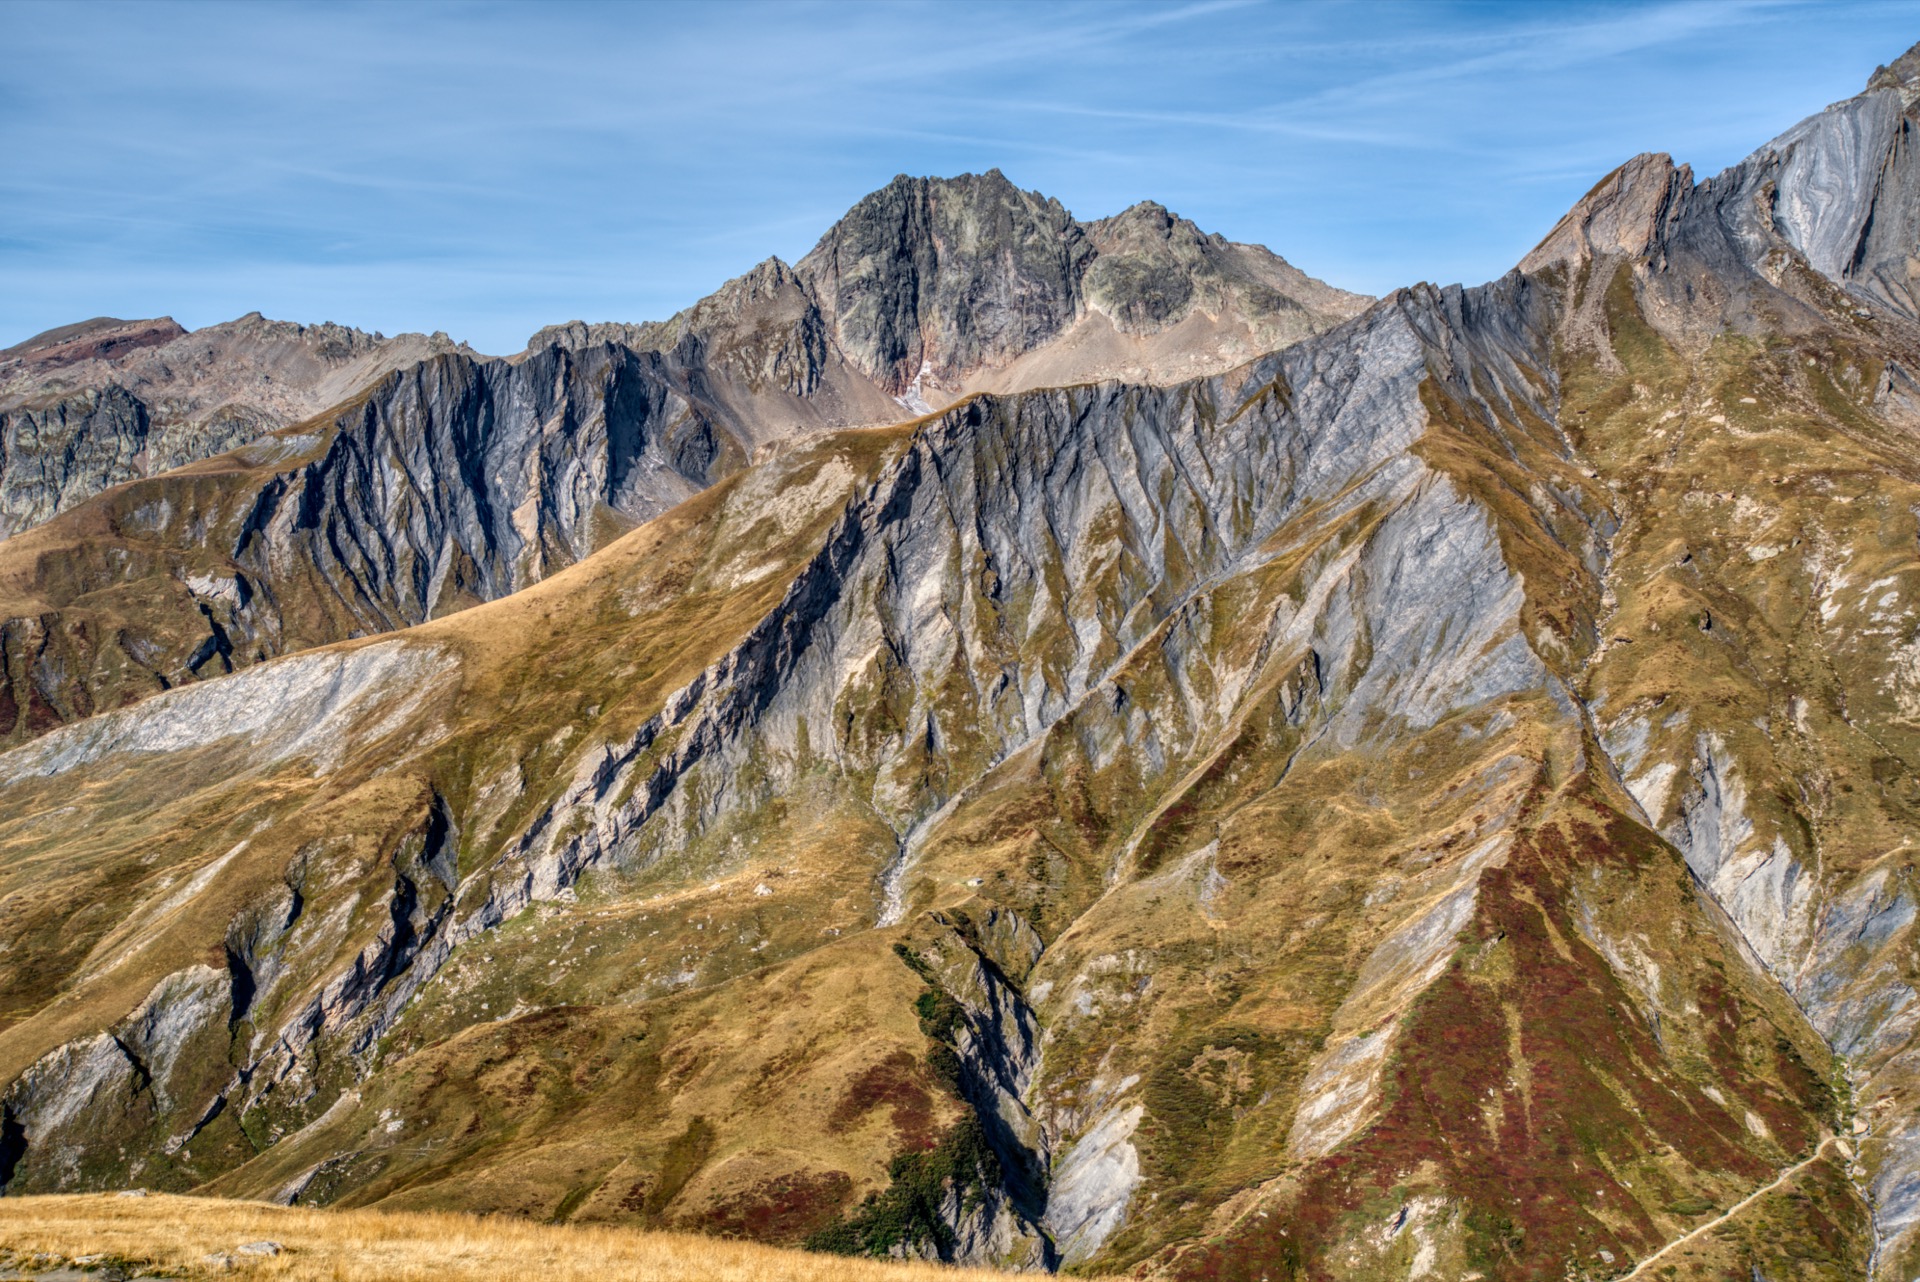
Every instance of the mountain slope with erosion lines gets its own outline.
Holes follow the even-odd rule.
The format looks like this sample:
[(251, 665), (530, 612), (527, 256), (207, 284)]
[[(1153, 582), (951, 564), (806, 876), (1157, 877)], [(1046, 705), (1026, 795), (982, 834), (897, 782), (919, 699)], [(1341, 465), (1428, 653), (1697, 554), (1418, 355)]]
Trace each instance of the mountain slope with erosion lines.
[[(303, 602), (368, 631), (52, 728), (0, 755), (1, 1181), (9, 1194), (147, 1185), (239, 1197), (688, 1229), (849, 1253), (1182, 1278), (1613, 1278), (1640, 1267), (1768, 1279), (1908, 1278), (1920, 1257), (1920, 1098), (1915, 1091), (1916, 518), (1913, 148), (1920, 53), (1710, 181), (1644, 156), (1603, 179), (1512, 274), (1479, 288), (1406, 288), (1331, 328), (1204, 377), (974, 393), (894, 427), (815, 431), (765, 450), (675, 357), (590, 331), (501, 367), (423, 366), (418, 414), (352, 406), (318, 429), (273, 499), (219, 500), (229, 464), (203, 465), (204, 511), (248, 511), (249, 601)], [(794, 352), (829, 350), (901, 395), (1069, 328), (1101, 261), (1058, 206), (1010, 189), (956, 217), (945, 187), (903, 179), (798, 267), (752, 287), (828, 345), (768, 343), (760, 369), (806, 382)], [(457, 504), (416, 479), (486, 452), (442, 423), (587, 423), (550, 391), (628, 372), (661, 406), (629, 471), (561, 450), (496, 502), (492, 470)], [(525, 463), (589, 432), (527, 428), (496, 457)], [(1101, 323), (1159, 324), (1185, 305), (1144, 290)], [(964, 265), (923, 253), (922, 224), (984, 249)], [(587, 498), (612, 492), (637, 528), (593, 530)], [(74, 531), (99, 500), (11, 543)], [(497, 599), (442, 613), (448, 583)]]

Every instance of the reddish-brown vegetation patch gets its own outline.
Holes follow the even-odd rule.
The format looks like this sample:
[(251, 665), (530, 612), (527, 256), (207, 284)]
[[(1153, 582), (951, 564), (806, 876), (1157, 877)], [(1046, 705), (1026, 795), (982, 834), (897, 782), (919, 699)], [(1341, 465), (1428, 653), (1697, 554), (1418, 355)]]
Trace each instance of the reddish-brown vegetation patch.
[[(1602, 1249), (1621, 1262), (1645, 1255), (1667, 1238), (1652, 1213), (1670, 1201), (1771, 1179), (1771, 1158), (1737, 1113), (1750, 1102), (1788, 1149), (1813, 1142), (1825, 1094), (1763, 1011), (1742, 999), (1717, 956), (1692, 979), (1712, 1069), (1710, 1082), (1694, 1081), (1669, 1059), (1618, 978), (1580, 932), (1570, 892), (1574, 876), (1602, 866), (1645, 885), (1664, 878), (1676, 913), (1692, 910), (1677, 855), (1636, 826), (1603, 811), (1598, 825), (1579, 818), (1519, 834), (1507, 863), (1484, 874), (1476, 913), (1448, 970), (1424, 993), (1404, 1023), (1383, 1086), (1382, 1112), (1354, 1143), (1303, 1172), (1284, 1214), (1256, 1218), (1175, 1262), (1181, 1277), (1244, 1280), (1332, 1276), (1333, 1250), (1354, 1240), (1365, 1219), (1391, 1217), (1413, 1192), (1435, 1191), (1457, 1205), (1468, 1264), (1489, 1279), (1560, 1279), (1569, 1261), (1596, 1262)], [(1764, 1077), (1778, 1057), (1799, 1066), (1777, 1083)], [(1766, 1052), (1745, 1054), (1741, 1047), (1761, 1036)], [(1724, 1107), (1704, 1092), (1709, 1083), (1730, 1099)], [(1478, 965), (1496, 949), (1505, 954), (1498, 965)]]
[(920, 1061), (906, 1050), (897, 1051), (855, 1076), (829, 1118), (828, 1129), (839, 1134), (860, 1125), (871, 1111), (885, 1106), (891, 1110), (890, 1119), (898, 1138), (897, 1151), (926, 1151), (933, 1148), (938, 1138), (933, 1111), (933, 1097), (924, 1084), (925, 1071)]
[(852, 1197), (852, 1180), (842, 1171), (815, 1172), (803, 1170), (760, 1182), (749, 1189), (708, 1209), (685, 1226), (712, 1235), (791, 1245), (836, 1221)]

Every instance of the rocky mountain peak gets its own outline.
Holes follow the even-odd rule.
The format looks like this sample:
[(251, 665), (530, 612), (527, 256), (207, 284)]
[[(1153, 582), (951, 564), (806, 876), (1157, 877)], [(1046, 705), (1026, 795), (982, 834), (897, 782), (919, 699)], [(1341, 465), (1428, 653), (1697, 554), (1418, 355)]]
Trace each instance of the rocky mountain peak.
[[(1577, 269), (1597, 259), (1626, 258), (1664, 264), (1676, 253), (1721, 278), (1745, 281), (1757, 270), (1776, 289), (1797, 271), (1912, 318), (1919, 318), (1920, 168), (1911, 163), (1911, 116), (1920, 76), (1919, 46), (1875, 73), (1865, 91), (1807, 118), (1760, 147), (1740, 163), (1697, 185), (1691, 170), (1662, 154), (1639, 155), (1609, 174), (1581, 198), (1519, 265), (1524, 272), (1540, 272), (1559, 265)], [(1701, 315), (1682, 288), (1663, 303), (1676, 324), (1690, 329), (1690, 341), (1707, 341), (1725, 325), (1744, 330), (1760, 322), (1746, 296), (1728, 299), (1712, 318)], [(1800, 304), (1819, 312), (1825, 305), (1810, 286), (1792, 292)], [(1589, 298), (1580, 327), (1592, 331), (1600, 302)]]
[(1595, 184), (1520, 263), (1522, 271), (1539, 272), (1558, 264), (1578, 265), (1598, 256), (1635, 256), (1651, 246), (1662, 221), (1672, 210), (1678, 193), (1692, 189), (1692, 170), (1685, 166), (1676, 167), (1666, 153), (1649, 153), (1634, 157)]
[(1155, 201), (1140, 201), (1115, 215), (1085, 225), (1100, 255), (1107, 257), (1132, 253), (1156, 252), (1162, 247), (1181, 247), (1176, 252), (1188, 252), (1206, 255), (1228, 250), (1232, 243), (1222, 234), (1205, 232), (1193, 222)]
[(369, 355), (397, 342), (431, 355), (460, 351), (472, 355), (472, 349), (441, 331), (426, 336), (406, 334), (390, 341), (385, 335), (329, 321), (312, 324), (272, 319), (255, 310), (233, 320), (192, 331), (197, 340), (214, 345), (238, 343), (262, 349), (301, 349), (329, 365), (338, 366)]
[(1096, 256), (1082, 282), (1085, 307), (1106, 317), (1121, 333), (1151, 335), (1181, 323), (1197, 312), (1213, 318), (1234, 318), (1254, 332), (1256, 347), (1282, 346), (1315, 323), (1308, 318), (1353, 316), (1373, 300), (1315, 281), (1263, 246), (1237, 244), (1217, 233), (1209, 233), (1155, 201), (1142, 201), (1114, 216), (1087, 225)]
[(541, 328), (529, 337), (525, 351), (518, 359), (555, 347), (573, 350), (609, 343), (628, 346), (641, 350), (647, 349), (658, 332), (658, 323), (591, 322), (576, 319)]
[[(1915, 421), (1920, 165), (1897, 68), (1707, 181), (1653, 153), (1606, 174), (1515, 270), (1481, 287), (1416, 285), (1370, 305), (1149, 202), (1091, 224), (997, 174), (897, 180), (859, 203), (800, 264), (767, 260), (664, 323), (560, 327), (518, 360), (414, 359), (312, 419), (192, 468), (152, 475), (174, 403), (348, 377), (313, 348), (362, 338), (252, 318), (74, 367), (68, 391), (7, 418), (0, 520), (87, 474), (139, 476), (0, 546), (0, 736), (0, 835), (0, 1193), (142, 1188), (687, 1229), (854, 1252), (1161, 1279), (1709, 1278), (1900, 1282), (1920, 1272), (1920, 556)], [(447, 341), (374, 339), (376, 365)]]
[(576, 349), (607, 343), (632, 347), (638, 350), (669, 350), (689, 331), (718, 318), (717, 313), (760, 305), (799, 285), (793, 268), (777, 257), (769, 257), (736, 278), (730, 279), (711, 295), (663, 322), (588, 322), (576, 320), (543, 327), (530, 337), (525, 350), (529, 353), (555, 346)]
[[(795, 265), (770, 258), (667, 321), (640, 324), (571, 322), (537, 331), (527, 349), (614, 343), (699, 363), (752, 395), (784, 398), (775, 414), (796, 424), (890, 421), (903, 409), (920, 414), (974, 392), (1123, 377), (1159, 381), (1227, 367), (1358, 314), (1371, 300), (1315, 281), (1263, 247), (1234, 244), (1149, 200), (1096, 223), (1080, 223), (1058, 199), (1020, 188), (998, 169), (948, 178), (901, 175), (861, 199)], [(1222, 330), (1168, 346), (1146, 341), (1199, 312)]]
[(1143, 200), (1106, 219), (1100, 220), (1091, 225), (1095, 230), (1130, 231), (1163, 237), (1172, 236), (1177, 229), (1191, 229), (1192, 233), (1198, 235), (1198, 228), (1189, 221), (1173, 213), (1165, 206), (1156, 201)]
[(39, 370), (48, 370), (88, 360), (109, 360), (143, 347), (155, 346), (183, 336), (187, 331), (170, 317), (131, 321), (107, 317), (100, 317), (46, 331), (0, 352), (0, 368), (13, 360)]
[(432, 356), (472, 350), (443, 333), (385, 336), (330, 322), (313, 325), (271, 319), (258, 312), (188, 332), (170, 318), (134, 321), (99, 318), (47, 332), (0, 354), (0, 539), (29, 527), (113, 485), (208, 457), (336, 405), (391, 371)]
[(777, 256), (772, 256), (757, 264), (737, 280), (749, 301), (754, 301), (772, 294), (797, 281), (792, 267)]
[(923, 374), (945, 380), (970, 370), (1003, 362), (1056, 334), (1075, 315), (1078, 279), (1090, 254), (1084, 230), (1057, 200), (1019, 189), (998, 170), (947, 179), (900, 177), (858, 202), (795, 267), (813, 288), (838, 348), (855, 367), (893, 394), (903, 393)]
[(1920, 98), (1920, 44), (1916, 44), (1892, 63), (1876, 68), (1866, 87), (1867, 92), (1891, 89), (1900, 93), (1903, 109), (1911, 109)]

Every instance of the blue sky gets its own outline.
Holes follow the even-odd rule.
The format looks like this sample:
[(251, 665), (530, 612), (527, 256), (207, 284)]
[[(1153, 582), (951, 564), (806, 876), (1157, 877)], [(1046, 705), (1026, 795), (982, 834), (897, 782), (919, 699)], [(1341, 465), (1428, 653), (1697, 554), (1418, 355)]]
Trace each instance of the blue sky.
[(1920, 38), (1920, 6), (1910, 2), (1558, 4), (1335, 3), (845, 4), (48, 4), (0, 3), (0, 211), (0, 345), (88, 315), (172, 315), (191, 328), (249, 312), (387, 331), (444, 329), (486, 351), (516, 351), (537, 326), (570, 318), (639, 320), (665, 316), (769, 255), (797, 259), (854, 200), (898, 173), (945, 174), (996, 167), (1091, 219), (1150, 197), (1233, 239), (1265, 243), (1316, 276), (1373, 294), (1419, 280), (1478, 282), (1501, 274), (1605, 171), (1637, 151), (1667, 151), (1707, 176), (1802, 117), (1859, 90), (1872, 70)]

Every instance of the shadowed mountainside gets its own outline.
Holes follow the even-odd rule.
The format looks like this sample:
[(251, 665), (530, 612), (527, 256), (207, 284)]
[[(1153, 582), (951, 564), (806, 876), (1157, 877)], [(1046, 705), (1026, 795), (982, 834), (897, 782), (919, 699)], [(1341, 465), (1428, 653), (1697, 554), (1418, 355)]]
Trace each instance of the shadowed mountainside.
[[(388, 381), (422, 390), (417, 413), (389, 412), (391, 390), (319, 428), (254, 539), (247, 600), (325, 600), (333, 625), (411, 627), (334, 643), (75, 721), (0, 755), (0, 1183), (10, 1195), (127, 1183), (283, 1201), (681, 1228), (850, 1253), (1203, 1279), (1909, 1278), (1920, 1267), (1920, 1099), (1913, 832), (1920, 819), (1919, 53), (1878, 71), (1867, 89), (1698, 184), (1664, 157), (1638, 157), (1601, 181), (1521, 265), (1471, 289), (1421, 286), (1222, 371), (1186, 378), (977, 392), (913, 422), (807, 433), (776, 450), (729, 427), (743, 404), (702, 398), (720, 350), (806, 388), (808, 352), (904, 394), (1032, 360), (1031, 344), (1089, 324), (1173, 333), (1212, 291), (1250, 298), (1253, 259), (1224, 255), (1184, 271), (1191, 293), (1129, 278), (1106, 245), (1176, 244), (1178, 226), (1152, 209), (1073, 225), (1058, 206), (1013, 190), (901, 180), (865, 203), (806, 259), (728, 288), (791, 319), (757, 348), (709, 316), (650, 354), (647, 338), (584, 329), (517, 362), (468, 368), (453, 356)], [(644, 434), (627, 469), (588, 465), (612, 447), (538, 455), (538, 476), (575, 479), (437, 507), (427, 457), (488, 458), (487, 477), (579, 435), (567, 410), (631, 378)], [(526, 408), (497, 454), (435, 440), (441, 407), (466, 398)], [(67, 538), (140, 486), (104, 496), (7, 545)], [(591, 499), (642, 523), (615, 538), (584, 527)], [(983, 246), (965, 269), (890, 245)], [(328, 504), (343, 475), (387, 504)], [(497, 599), (444, 613), (446, 585)]]
[(169, 318), (132, 322), (100, 318), (40, 334), (0, 353), (0, 539), (31, 527), (113, 485), (160, 473), (227, 450), (342, 401), (384, 374), (439, 353), (466, 350), (442, 334), (383, 337), (337, 325), (302, 326), (253, 315), (188, 333)]
[[(1095, 301), (1154, 339), (1120, 356), (1174, 373), (1227, 367), (1282, 340), (1325, 329), (1366, 302), (1311, 280), (1265, 250), (1207, 237), (1153, 205), (1086, 227), (997, 174), (951, 180), (901, 180), (861, 203), (797, 272), (771, 260), (665, 324), (554, 327), (512, 361), (487, 360), (437, 338), (381, 341), (337, 327), (300, 328), (253, 318), (180, 336), (170, 322), (89, 322), (24, 343), (0, 373), (35, 393), (0, 420), (0, 511), (17, 510), (16, 537), (0, 543), (0, 741), (18, 741), (153, 692), (309, 646), (401, 627), (527, 586), (743, 465), (756, 454), (824, 429), (891, 423), (927, 407), (875, 357), (875, 332), (849, 300), (866, 289), (900, 293), (908, 324), (924, 310), (926, 332), (912, 350), (943, 351), (942, 374), (968, 370), (1025, 388), (1071, 369), (1088, 316), (1066, 336), (1054, 331)], [(1072, 244), (1084, 270), (1053, 281), (1048, 324), (1029, 324), (1036, 301), (1010, 241)], [(852, 241), (874, 252), (837, 254), (865, 282), (822, 295), (809, 263)], [(1197, 324), (1225, 336), (1218, 352), (1192, 343)], [(283, 421), (340, 399), (346, 403), (285, 428)], [(904, 199), (921, 217), (886, 219)]]

